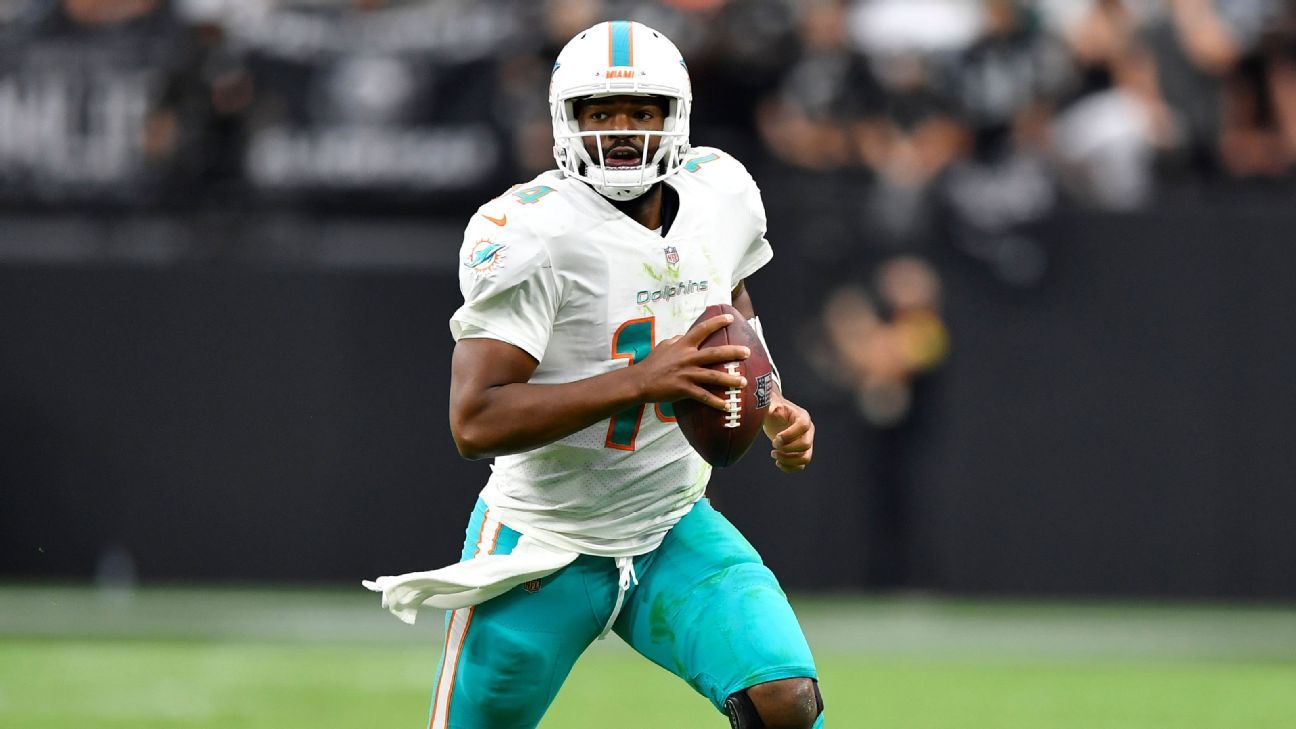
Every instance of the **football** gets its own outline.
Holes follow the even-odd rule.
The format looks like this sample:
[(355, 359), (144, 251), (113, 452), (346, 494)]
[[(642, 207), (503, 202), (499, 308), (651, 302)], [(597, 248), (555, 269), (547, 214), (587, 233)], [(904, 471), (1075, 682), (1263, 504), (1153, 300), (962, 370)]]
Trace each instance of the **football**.
[(728, 405), (728, 412), (723, 412), (691, 399), (677, 401), (673, 405), (679, 427), (692, 447), (713, 466), (724, 467), (736, 463), (746, 452), (761, 431), (763, 421), (769, 406), (774, 384), (771, 364), (758, 336), (738, 310), (728, 304), (716, 304), (707, 307), (692, 326), (719, 315), (730, 314), (734, 316), (733, 323), (713, 333), (699, 345), (699, 349), (732, 344), (749, 347), (752, 356), (743, 361), (710, 365), (714, 369), (746, 376), (747, 387), (715, 391)]

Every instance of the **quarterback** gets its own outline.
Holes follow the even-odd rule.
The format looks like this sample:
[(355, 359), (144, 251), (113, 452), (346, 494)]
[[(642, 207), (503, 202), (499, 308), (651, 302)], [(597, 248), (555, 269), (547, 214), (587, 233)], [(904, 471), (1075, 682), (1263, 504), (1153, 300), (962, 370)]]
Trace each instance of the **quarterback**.
[[(726, 314), (689, 328), (708, 304), (730, 303), (760, 331), (744, 279), (771, 260), (760, 193), (747, 170), (720, 149), (689, 146), (691, 90), (685, 61), (667, 37), (639, 23), (614, 21), (583, 30), (564, 47), (554, 65), (549, 93), (557, 167), (481, 206), (466, 227), (459, 270), (464, 303), (454, 314), (450, 425), (461, 455), (495, 460), (469, 521), (460, 562), (437, 570), (386, 577), (367, 583), (393, 612), (411, 623), (422, 605), (448, 610), (445, 642), (431, 704), (430, 729), (519, 729), (536, 727), (577, 659), (592, 642), (613, 631), (643, 656), (686, 681), (740, 729), (809, 729), (823, 726), (823, 703), (810, 650), (785, 595), (752, 546), (703, 498), (711, 468), (688, 444), (674, 420), (671, 403), (690, 398), (724, 411), (726, 404), (712, 390), (744, 386), (741, 377), (707, 367), (748, 357), (745, 346), (698, 347), (707, 335), (732, 321)], [(811, 462), (814, 430), (810, 415), (776, 390), (764, 425), (774, 466), (791, 473)]]

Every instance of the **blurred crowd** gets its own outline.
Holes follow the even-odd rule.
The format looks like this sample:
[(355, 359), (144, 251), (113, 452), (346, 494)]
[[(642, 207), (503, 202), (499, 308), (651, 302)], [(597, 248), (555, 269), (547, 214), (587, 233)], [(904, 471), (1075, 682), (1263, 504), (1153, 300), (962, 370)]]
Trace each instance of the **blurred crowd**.
[(1296, 7), (1286, 0), (669, 0), (654, 2), (603, 0), (0, 0), (0, 177), (8, 199), (193, 198), (246, 182), (265, 191), (298, 189), (373, 191), (439, 207), (433, 191), (453, 191), (522, 178), (550, 165), (546, 80), (553, 55), (575, 31), (612, 16), (642, 20), (673, 37), (690, 62), (697, 92), (695, 138), (749, 158), (766, 154), (797, 170), (860, 172), (879, 188), (869, 210), (885, 229), (905, 235), (932, 188), (967, 221), (982, 228), (1004, 227), (1042, 214), (1061, 201), (1115, 210), (1147, 205), (1162, 182), (1235, 178), (1289, 179), (1296, 164)]
[(764, 189), (774, 232), (796, 242), (803, 269), (831, 273), (824, 305), (822, 374), (858, 392), (862, 411), (880, 425), (904, 419), (912, 381), (938, 367), (948, 349), (931, 246), (939, 244), (982, 263), (1003, 283), (1030, 286), (1043, 276), (1049, 252), (1030, 227), (1065, 206), (1122, 212), (1150, 205), (1169, 190), (1213, 191), (1239, 185), (1296, 190), (1296, 2), (1287, 0), (223, 0), (0, 0), (0, 207), (7, 209), (295, 208), (457, 215), (553, 164), (546, 84), (554, 55), (576, 31), (618, 16), (641, 21), (671, 36), (688, 60), (695, 91), (693, 142), (725, 148), (753, 168)]

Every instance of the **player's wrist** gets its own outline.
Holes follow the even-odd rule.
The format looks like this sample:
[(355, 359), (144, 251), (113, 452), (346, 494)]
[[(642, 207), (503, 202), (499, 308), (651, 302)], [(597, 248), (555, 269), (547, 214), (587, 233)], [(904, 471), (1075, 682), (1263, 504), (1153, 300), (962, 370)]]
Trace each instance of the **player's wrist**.
[(619, 376), (615, 386), (608, 388), (607, 392), (611, 395), (611, 404), (617, 407), (626, 407), (653, 402), (649, 386), (649, 378), (644, 376), (643, 367), (639, 365), (632, 365), (623, 369), (613, 371), (612, 376)]
[(770, 405), (766, 413), (771, 412), (780, 405), (788, 402), (786, 398), (782, 395), (781, 388), (776, 384), (771, 387), (770, 396)]
[(766, 357), (769, 363), (773, 380), (773, 390), (777, 397), (781, 400), (781, 376), (770, 352), (770, 348), (764, 337), (762, 325), (758, 316), (754, 316), (746, 321), (755, 334), (766, 354)]

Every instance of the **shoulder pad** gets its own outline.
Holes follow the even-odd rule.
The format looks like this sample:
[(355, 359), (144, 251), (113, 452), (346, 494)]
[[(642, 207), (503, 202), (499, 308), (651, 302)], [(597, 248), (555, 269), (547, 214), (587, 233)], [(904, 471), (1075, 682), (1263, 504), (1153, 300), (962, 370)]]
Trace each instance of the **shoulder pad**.
[(693, 182), (715, 188), (719, 192), (733, 194), (742, 194), (755, 184), (751, 174), (737, 159), (717, 148), (709, 147), (693, 147), (686, 156), (681, 171), (677, 174)]
[(533, 180), (513, 186), (507, 191), (483, 205), (476, 213), (473, 223), (484, 222), (510, 232), (517, 228), (524, 228), (543, 237), (552, 236), (572, 223), (570, 192), (566, 189), (568, 182), (552, 173), (544, 173)]
[(527, 225), (517, 224), (510, 218), (504, 226), (489, 219), (486, 212), (476, 213), (466, 228), (459, 256), (459, 275), (462, 292), (466, 301), (480, 301), (504, 292), (537, 275), (538, 269), (550, 267), (548, 253), (541, 239)]

